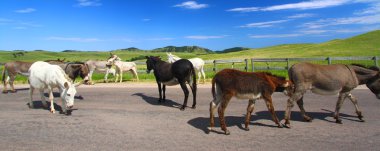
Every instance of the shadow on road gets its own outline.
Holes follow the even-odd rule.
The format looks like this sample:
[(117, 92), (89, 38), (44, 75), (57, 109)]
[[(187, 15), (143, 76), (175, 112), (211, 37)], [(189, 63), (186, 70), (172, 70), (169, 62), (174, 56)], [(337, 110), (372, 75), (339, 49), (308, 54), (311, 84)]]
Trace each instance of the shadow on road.
[(180, 104), (171, 100), (166, 99), (164, 102), (158, 102), (158, 98), (153, 97), (145, 95), (144, 93), (136, 93), (131, 96), (137, 96), (141, 97), (144, 101), (152, 105), (161, 105), (169, 107), (178, 108), (179, 108), (183, 105), (181, 104)]
[[(271, 115), (269, 111), (259, 111), (261, 112), (257, 112), (253, 115), (251, 115), (251, 120), (250, 125), (257, 126), (261, 126), (277, 128), (277, 126), (274, 122), (271, 125), (265, 124), (259, 122), (255, 122), (253, 121), (264, 119), (273, 121)], [(188, 124), (207, 133), (209, 132), (208, 128), (210, 125), (210, 118), (208, 117), (198, 117), (188, 121)], [(240, 117), (234, 116), (226, 116), (225, 118), (227, 127), (236, 126), (238, 126), (240, 129), (245, 130), (244, 128), (245, 114)], [(327, 112), (307, 112), (307, 115), (313, 118), (314, 119), (318, 119), (330, 122), (335, 123), (335, 120), (329, 120), (325, 118), (330, 117), (332, 117), (334, 112), (329, 110), (324, 109), (320, 109)], [(291, 121), (307, 122), (302, 119), (302, 117), (300, 112), (296, 111), (292, 111), (291, 117)], [(357, 119), (352, 119), (357, 117), (358, 116), (354, 116), (340, 113), (340, 118), (345, 119), (353, 121), (361, 122), (361, 121)], [(219, 120), (218, 115), (219, 114), (215, 113), (215, 128), (213, 128), (217, 130), (219, 129), (220, 130), (220, 124)], [(280, 121), (284, 116), (285, 111), (276, 111), (276, 115), (277, 115)], [(219, 134), (224, 134), (222, 131), (213, 131)]]
[[(33, 108), (31, 109), (41, 109), (45, 110), (50, 111), (50, 103), (52, 103), (48, 101), (47, 104), (48, 107), (44, 107), (42, 103), (42, 101), (33, 101)], [(59, 114), (64, 114), (61, 106), (55, 103), (54, 104), (54, 109), (57, 111), (59, 111)], [(76, 109), (72, 109), (68, 111), (69, 113), (65, 115), (71, 115), (74, 110), (78, 110)], [(25, 104), (29, 107), (29, 103)]]

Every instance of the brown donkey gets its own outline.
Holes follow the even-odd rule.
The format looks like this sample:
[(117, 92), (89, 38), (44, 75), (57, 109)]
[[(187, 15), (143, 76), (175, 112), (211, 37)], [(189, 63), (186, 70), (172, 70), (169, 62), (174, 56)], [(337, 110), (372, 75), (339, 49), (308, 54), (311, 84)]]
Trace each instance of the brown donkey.
[(253, 112), (255, 103), (256, 100), (262, 98), (264, 99), (269, 110), (275, 123), (280, 127), (282, 127), (275, 113), (271, 95), (275, 92), (283, 92), (289, 88), (290, 88), (290, 82), (283, 77), (276, 76), (269, 73), (263, 72), (244, 72), (232, 69), (224, 69), (216, 74), (212, 81), (212, 91), (213, 99), (210, 103), (210, 132), (214, 126), (214, 111), (217, 106), (219, 106), (218, 111), (221, 127), (227, 136), (229, 132), (226, 127), (224, 116), (225, 110), (231, 98), (234, 96), (240, 99), (249, 99), (249, 103), (247, 109), (245, 124), (245, 129), (249, 130), (248, 126), (250, 122), (251, 113)]

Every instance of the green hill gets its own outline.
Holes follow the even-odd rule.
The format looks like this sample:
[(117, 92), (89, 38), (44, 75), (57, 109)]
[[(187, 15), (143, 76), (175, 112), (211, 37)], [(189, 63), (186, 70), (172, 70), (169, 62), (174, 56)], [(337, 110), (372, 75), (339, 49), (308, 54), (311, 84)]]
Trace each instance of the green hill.
[(211, 54), (207, 55), (204, 59), (209, 60), (207, 59), (213, 60), (213, 58), (217, 59), (248, 58), (286, 58), (309, 57), (317, 57), (340, 56), (380, 56), (380, 30), (375, 30), (377, 31), (373, 31), (346, 39), (340, 39), (332, 40), (327, 42), (316, 44), (307, 43), (305, 44), (285, 44), (262, 48), (246, 50), (228, 53), (218, 54)]
[[(142, 50), (134, 47), (112, 51), (112, 53), (116, 54), (124, 60), (133, 61), (138, 60), (143, 61), (145, 57), (151, 55), (160, 56), (165, 60), (167, 59), (166, 52), (173, 52), (177, 55), (183, 58), (188, 58), (199, 57), (205, 60), (226, 59), (266, 58), (283, 58), (306, 57), (317, 57), (340, 56), (380, 56), (380, 30), (370, 32), (345, 39), (337, 39), (322, 43), (316, 44), (306, 43), (308, 44), (287, 44), (255, 49), (248, 49), (240, 47), (237, 47), (224, 50), (224, 53), (215, 53), (209, 49), (196, 46), (185, 46), (181, 47), (169, 46), (152, 50)], [(42, 50), (28, 51), (16, 50), (14, 51), (0, 51), (0, 63), (18, 60), (25, 61), (33, 61), (55, 59), (61, 59), (65, 58), (70, 61), (83, 61), (91, 59), (106, 60), (109, 56), (111, 52), (82, 51), (68, 50), (64, 52), (53, 52)]]

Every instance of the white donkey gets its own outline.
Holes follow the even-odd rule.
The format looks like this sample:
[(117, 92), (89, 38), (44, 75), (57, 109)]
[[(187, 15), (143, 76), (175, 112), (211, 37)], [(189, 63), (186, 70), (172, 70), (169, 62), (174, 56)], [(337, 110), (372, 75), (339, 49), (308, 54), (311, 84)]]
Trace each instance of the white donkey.
[(51, 113), (55, 113), (54, 104), (53, 100), (54, 98), (52, 89), (57, 87), (59, 90), (62, 103), (61, 107), (64, 114), (71, 114), (67, 112), (73, 107), (74, 103), (74, 97), (76, 93), (76, 88), (71, 82), (70, 78), (66, 75), (62, 68), (57, 65), (52, 65), (48, 63), (40, 61), (36, 61), (38, 62), (33, 63), (29, 69), (30, 74), (28, 79), (30, 86), (30, 97), (31, 99), (29, 105), (30, 108), (33, 108), (33, 95), (34, 89), (39, 89), (42, 103), (44, 107), (47, 107), (47, 104), (45, 100), (44, 93), (44, 89), (48, 89), (50, 104), (50, 109)]
[(137, 65), (133, 62), (127, 62), (121, 61), (121, 60), (118, 56), (111, 53), (111, 57), (107, 60), (107, 65), (115, 65), (116, 69), (116, 75), (115, 82), (119, 81), (118, 80), (118, 77), (120, 77), (120, 84), (122, 81), (123, 71), (130, 71), (137, 80), (138, 82), (139, 80), (137, 72)]
[[(198, 75), (198, 79), (197, 82), (198, 84), (200, 80), (203, 75), (203, 83), (205, 83), (205, 77), (206, 79), (205, 75), (204, 68), (205, 63), (203, 59), (199, 58), (190, 58), (192, 59), (188, 59), (193, 65), (194, 68)], [(170, 53), (167, 53), (168, 58), (168, 62), (171, 63), (175, 62), (176, 61), (181, 59), (181, 58), (177, 56)]]

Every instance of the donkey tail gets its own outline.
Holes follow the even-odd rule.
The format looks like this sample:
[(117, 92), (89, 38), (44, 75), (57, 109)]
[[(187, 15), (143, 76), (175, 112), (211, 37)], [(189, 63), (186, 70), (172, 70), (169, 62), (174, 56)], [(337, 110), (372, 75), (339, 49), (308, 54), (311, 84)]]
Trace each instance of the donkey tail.
[(216, 94), (215, 87), (216, 83), (215, 76), (212, 80), (212, 91), (211, 89), (212, 92), (213, 100), (217, 99), (216, 98)]
[(6, 71), (6, 66), (4, 65), (2, 73), (2, 82), (4, 83), (6, 82), (5, 78), (6, 80), (6, 75), (7, 69)]

